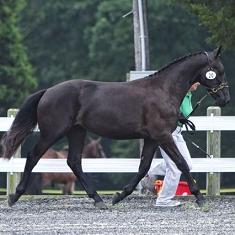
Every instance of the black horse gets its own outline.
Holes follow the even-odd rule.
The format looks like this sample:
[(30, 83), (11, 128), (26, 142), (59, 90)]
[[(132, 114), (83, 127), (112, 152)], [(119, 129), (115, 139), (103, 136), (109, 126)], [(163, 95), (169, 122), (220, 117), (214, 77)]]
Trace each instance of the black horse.
[(229, 102), (230, 98), (227, 82), (225, 78), (224, 68), (219, 58), (221, 47), (211, 52), (202, 52), (189, 55), (176, 60), (157, 72), (145, 78), (129, 82), (101, 82), (78, 80), (70, 80), (33, 94), (27, 98), (17, 115), (10, 129), (3, 138), (2, 142), (3, 148), (3, 157), (10, 158), (22, 142), (32, 131), (38, 122), (40, 137), (36, 145), (28, 154), (24, 173), (15, 193), (9, 196), (8, 202), (11, 207), (25, 191), (32, 170), (42, 156), (51, 145), (64, 136), (68, 137), (69, 149), (67, 163), (78, 178), (87, 193), (95, 202), (95, 206), (102, 209), (107, 207), (90, 182), (87, 175), (83, 173), (81, 163), (81, 155), (87, 130), (104, 137), (119, 139), (127, 139), (144, 138), (144, 144), (141, 156), (139, 171), (128, 185), (124, 187), (122, 192), (114, 195), (112, 203), (115, 204), (131, 194), (139, 182), (145, 175), (149, 169), (155, 150), (159, 145), (168, 154), (187, 179), (191, 191), (196, 197), (196, 202), (201, 206), (204, 202), (204, 198), (193, 179), (186, 162), (175, 145), (171, 133), (176, 127), (179, 114), (179, 107), (190, 86), (196, 82), (200, 82), (208, 91), (215, 100), (217, 105), (222, 106)]

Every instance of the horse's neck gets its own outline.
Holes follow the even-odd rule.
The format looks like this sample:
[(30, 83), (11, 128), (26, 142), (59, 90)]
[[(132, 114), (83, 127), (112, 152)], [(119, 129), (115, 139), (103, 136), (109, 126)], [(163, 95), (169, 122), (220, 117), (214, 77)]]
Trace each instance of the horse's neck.
[(159, 73), (159, 79), (156, 79), (157, 82), (160, 83), (163, 88), (167, 91), (169, 91), (169, 95), (170, 95), (172, 100), (173, 96), (177, 101), (177, 105), (179, 105), (191, 86), (191, 85), (195, 83), (199, 72), (205, 66), (207, 62), (207, 60), (205, 56), (203, 58), (203, 53), (193, 55), (184, 59), (180, 59), (180, 60), (173, 63), (161, 71)]

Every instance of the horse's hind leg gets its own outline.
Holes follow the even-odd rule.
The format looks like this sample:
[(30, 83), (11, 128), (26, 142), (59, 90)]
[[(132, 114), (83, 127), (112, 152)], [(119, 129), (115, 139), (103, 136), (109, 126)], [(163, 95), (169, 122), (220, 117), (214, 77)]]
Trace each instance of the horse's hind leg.
[(121, 193), (116, 193), (113, 198), (112, 203), (113, 205), (124, 199), (127, 196), (132, 193), (142, 178), (145, 176), (149, 169), (151, 165), (152, 160), (154, 155), (154, 153), (157, 147), (157, 145), (156, 141), (150, 139), (146, 139), (145, 141), (144, 139), (144, 144), (141, 156), (141, 159), (138, 172), (128, 185), (126, 185)]
[(16, 190), (15, 194), (13, 194), (9, 195), (8, 202), (9, 206), (11, 206), (15, 204), (23, 193), (25, 192), (32, 172), (32, 170), (34, 167), (38, 162), (41, 157), (46, 151), (55, 141), (55, 139), (54, 138), (52, 142), (52, 139), (48, 138), (44, 137), (43, 139), (40, 135), (40, 138), (38, 142), (35, 146), (27, 155), (26, 163), (25, 167), (21, 180), (16, 189)]
[(68, 155), (67, 162), (69, 166), (77, 177), (85, 191), (86, 191), (89, 197), (94, 199), (95, 203), (94, 205), (98, 208), (101, 209), (105, 209), (107, 208), (103, 201), (94, 188), (87, 175), (83, 172), (81, 164), (82, 152), (84, 145), (85, 138), (86, 134), (86, 130), (79, 126), (74, 126), (69, 132), (67, 136), (68, 137), (69, 145), (69, 151)]
[(190, 172), (188, 165), (186, 161), (182, 155), (179, 151), (171, 135), (169, 135), (169, 137), (164, 144), (161, 145), (161, 147), (168, 155), (176, 165), (179, 170), (183, 173), (186, 178), (187, 182), (188, 182), (191, 193), (198, 199), (196, 201), (199, 206), (203, 205), (205, 200), (193, 178)]

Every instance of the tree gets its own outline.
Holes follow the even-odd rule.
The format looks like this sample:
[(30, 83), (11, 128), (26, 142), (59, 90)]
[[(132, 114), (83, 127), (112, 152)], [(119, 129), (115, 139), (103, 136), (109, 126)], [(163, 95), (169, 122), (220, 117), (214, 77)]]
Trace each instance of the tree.
[[(64, 0), (56, 1), (49, 0), (45, 2), (37, 1), (29, 1), (27, 6), (22, 14), (21, 26), (25, 35), (25, 42), (29, 49), (30, 53), (30, 60), (34, 66), (39, 85), (39, 88), (44, 88), (55, 84), (59, 82), (72, 79), (106, 80), (111, 80), (116, 81), (125, 80), (125, 73), (129, 70), (132, 63), (133, 50), (132, 45), (132, 33), (131, 18), (122, 18), (122, 15), (126, 13), (131, 8), (131, 4), (126, 1), (112, 1), (86, 0), (80, 1), (74, 0), (68, 1)], [(128, 45), (125, 43), (130, 39)], [(113, 73), (114, 69), (117, 72)]]
[[(177, 5), (177, 4), (183, 6), (188, 13), (187, 14), (193, 13), (198, 19), (200, 23), (210, 30), (205, 37), (210, 44), (209, 46), (214, 49), (216, 46), (221, 45), (227, 49), (222, 54), (222, 60), (225, 67), (226, 76), (227, 76), (230, 87), (235, 86), (235, 81), (229, 78), (234, 77), (234, 67), (233, 69), (235, 50), (235, 30), (234, 32), (235, 24), (235, 0), (227, 0), (223, 1), (215, 0), (216, 1), (209, 0), (205, 1), (201, 0), (197, 1), (191, 0), (181, 0), (177, 1), (173, 0), (170, 0), (172, 4)], [(229, 104), (223, 109), (223, 115), (234, 115), (234, 108), (233, 108), (235, 100), (234, 96), (232, 94), (233, 90), (230, 89), (231, 96), (231, 100)], [(211, 99), (208, 99), (203, 106), (203, 108), (206, 107), (212, 103)], [(204, 111), (203, 115), (206, 113)]]
[(0, 11), (0, 114), (6, 116), (6, 110), (12, 107), (18, 107), (18, 106), (29, 92), (35, 87), (36, 83), (32, 75), (32, 68), (28, 61), (26, 51), (22, 43), (22, 37), (19, 29), (17, 25), (18, 19), (19, 21), (18, 15), (24, 5), (25, 1), (23, 0), (16, 1), (12, 0), (6, 0), (8, 1), (1, 0), (0, 3), (1, 4)]
[(150, 40), (151, 69), (156, 70), (165, 65), (171, 61), (177, 58), (190, 53), (207, 49), (209, 45), (205, 42), (205, 38), (209, 35), (208, 34), (204, 27), (200, 27), (197, 17), (189, 11), (177, 3), (173, 3), (167, 0), (160, 0), (156, 1), (148, 1), (149, 32)]
[(180, 2), (190, 9), (193, 12), (197, 14), (202, 24), (208, 28), (211, 34), (208, 38), (209, 43), (210, 42), (218, 45), (222, 44), (225, 48), (234, 48), (235, 46), (235, 2), (234, 0), (227, 0), (223, 1), (217, 0), (206, 0), (208, 1), (201, 0), (197, 1), (191, 0), (180, 0)]
[(97, 9), (96, 17), (95, 22), (88, 35), (89, 51), (89, 59), (92, 65), (90, 72), (92, 79), (106, 81), (125, 81), (126, 78), (125, 74), (134, 68), (134, 55), (133, 34), (132, 17), (128, 17), (124, 18), (122, 16), (126, 13), (132, 9), (132, 5), (131, 1), (119, 0), (121, 1), (101, 1)]

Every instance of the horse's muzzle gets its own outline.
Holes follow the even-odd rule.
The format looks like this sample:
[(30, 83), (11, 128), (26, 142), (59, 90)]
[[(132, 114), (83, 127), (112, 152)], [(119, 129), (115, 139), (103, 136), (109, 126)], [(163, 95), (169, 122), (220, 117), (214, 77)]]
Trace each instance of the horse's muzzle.
[(230, 99), (231, 98), (227, 98), (222, 100), (218, 100), (215, 102), (215, 106), (218, 106), (223, 107), (229, 103)]

